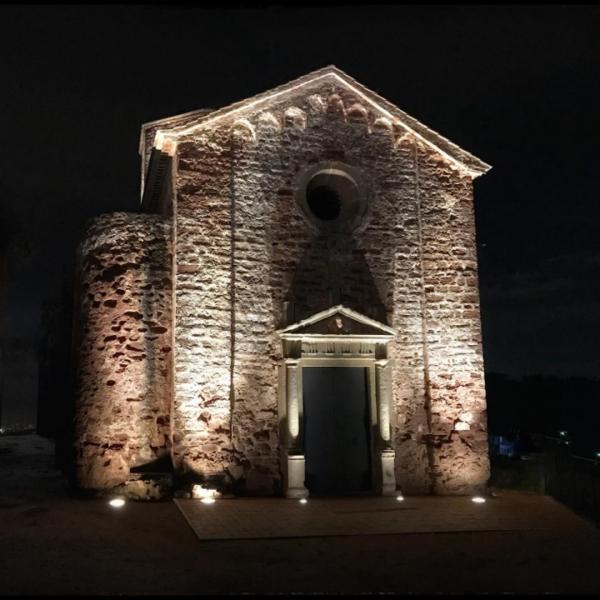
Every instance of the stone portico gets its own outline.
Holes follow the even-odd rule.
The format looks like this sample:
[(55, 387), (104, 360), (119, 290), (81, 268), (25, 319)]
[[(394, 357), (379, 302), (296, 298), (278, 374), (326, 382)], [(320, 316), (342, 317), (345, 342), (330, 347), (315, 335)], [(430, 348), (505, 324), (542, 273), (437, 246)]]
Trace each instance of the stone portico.
[(284, 346), (284, 366), (280, 386), (285, 396), (280, 406), (280, 419), (285, 425), (287, 464), (286, 497), (299, 498), (308, 496), (308, 491), (305, 487), (305, 453), (302, 440), (303, 410), (302, 369), (314, 367), (363, 367), (367, 370), (368, 388), (367, 397), (370, 427), (375, 434), (371, 440), (371, 447), (373, 459), (373, 490), (385, 495), (397, 494), (394, 467), (395, 453), (391, 443), (391, 426), (390, 417), (392, 410), (389, 361), (387, 357), (387, 344), (396, 336), (393, 329), (342, 306), (338, 305), (285, 328), (279, 332)]

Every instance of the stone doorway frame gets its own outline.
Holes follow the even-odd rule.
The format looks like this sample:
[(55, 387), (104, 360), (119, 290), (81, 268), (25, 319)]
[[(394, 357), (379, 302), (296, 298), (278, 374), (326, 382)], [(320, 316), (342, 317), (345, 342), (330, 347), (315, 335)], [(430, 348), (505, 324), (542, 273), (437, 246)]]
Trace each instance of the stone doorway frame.
[[(395, 474), (395, 452), (392, 444), (391, 427), (393, 411), (391, 377), (392, 363), (388, 356), (388, 344), (397, 334), (392, 328), (341, 305), (337, 305), (278, 331), (283, 347), (283, 358), (279, 374), (279, 404), (280, 444), (285, 497), (290, 498), (304, 498), (310, 495), (304, 484), (305, 474), (305, 456), (303, 434), (303, 402), (302, 369), (313, 367), (365, 367), (367, 372), (372, 484), (373, 492), (388, 496), (397, 494)], [(331, 322), (343, 322), (340, 333), (330, 333)]]

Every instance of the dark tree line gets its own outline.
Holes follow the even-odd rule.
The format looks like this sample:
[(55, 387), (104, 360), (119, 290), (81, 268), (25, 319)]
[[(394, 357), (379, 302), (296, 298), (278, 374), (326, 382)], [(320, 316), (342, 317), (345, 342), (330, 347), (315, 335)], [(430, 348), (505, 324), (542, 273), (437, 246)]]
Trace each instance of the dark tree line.
[(596, 451), (600, 450), (600, 433), (597, 426), (600, 421), (600, 380), (580, 377), (562, 378), (543, 375), (525, 376), (519, 380), (500, 373), (486, 373), (486, 381), (488, 412), (488, 423), (490, 434), (497, 435), (528, 437), (538, 434), (556, 436), (559, 431), (567, 431), (572, 451), (583, 456), (590, 456)]

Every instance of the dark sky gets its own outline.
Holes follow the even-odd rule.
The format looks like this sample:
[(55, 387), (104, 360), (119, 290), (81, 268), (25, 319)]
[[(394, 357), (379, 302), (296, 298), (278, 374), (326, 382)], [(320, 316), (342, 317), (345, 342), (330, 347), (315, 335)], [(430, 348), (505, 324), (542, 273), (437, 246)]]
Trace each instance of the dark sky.
[(41, 302), (58, 299), (85, 219), (108, 210), (136, 210), (139, 202), (138, 136), (142, 122), (204, 107), (216, 108), (266, 90), (328, 64), (334, 64), (421, 121), (494, 166), (475, 186), (486, 370), (518, 375), (532, 373), (598, 376), (600, 360), (595, 341), (600, 329), (598, 144), (600, 129), (600, 8), (563, 6), (447, 7), (343, 6), (286, 8), (268, 5), (252, 9), (204, 9), (183, 6), (11, 7), (0, 8), (0, 160), (0, 222), (3, 243), (9, 247), (5, 330), (10, 335), (36, 336)]

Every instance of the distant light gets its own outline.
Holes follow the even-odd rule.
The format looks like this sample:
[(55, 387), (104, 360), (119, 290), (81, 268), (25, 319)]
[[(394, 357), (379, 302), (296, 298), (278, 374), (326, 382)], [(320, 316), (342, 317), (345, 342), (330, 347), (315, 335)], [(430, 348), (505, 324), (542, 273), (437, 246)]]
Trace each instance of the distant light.
[(396, 500), (400, 502), (404, 501), (404, 497), (402, 495), (398, 495), (396, 498)]
[(214, 497), (206, 496), (208, 497), (201, 498), (200, 501), (201, 502), (204, 504), (214, 504), (216, 501)]
[(597, 451), (595, 454), (596, 457), (599, 458), (600, 458), (600, 451)]
[(561, 430), (560, 432), (559, 430), (559, 435), (562, 437), (566, 437), (568, 432), (565, 430)]
[(302, 504), (306, 504), (307, 503), (307, 499), (306, 498), (302, 498), (298, 501)]
[(486, 501), (487, 500), (483, 497), (479, 496), (475, 496), (472, 498), (472, 502), (479, 504), (485, 503)]
[(125, 500), (121, 498), (114, 498), (109, 501), (109, 505), (114, 508), (120, 508), (124, 506), (125, 504)]

